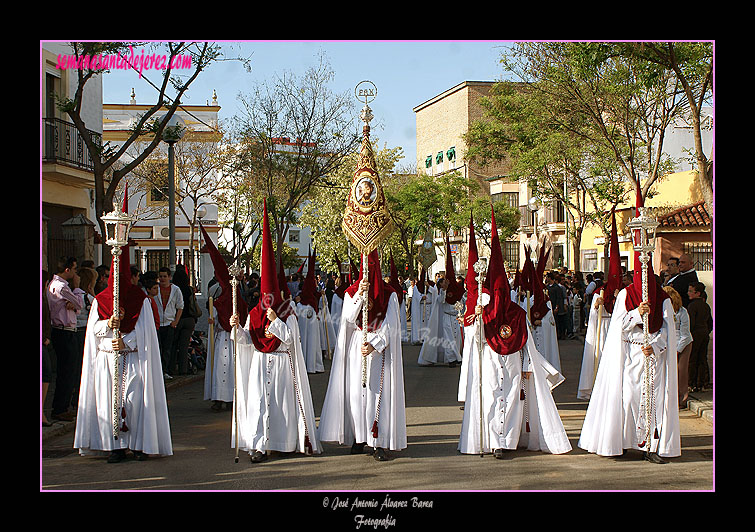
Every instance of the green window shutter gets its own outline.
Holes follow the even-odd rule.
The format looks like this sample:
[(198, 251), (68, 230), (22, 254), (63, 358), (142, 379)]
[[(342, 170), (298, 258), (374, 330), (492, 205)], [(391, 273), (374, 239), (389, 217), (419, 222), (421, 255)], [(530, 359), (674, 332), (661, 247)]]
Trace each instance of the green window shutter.
[(451, 147), (447, 150), (446, 155), (448, 160), (450, 161), (454, 161), (455, 159), (455, 147)]
[(426, 168), (430, 168), (432, 165), (432, 156), (430, 155), (429, 157), (428, 155), (425, 161), (425, 166)]
[(441, 151), (437, 153), (436, 159), (436, 163), (439, 164), (443, 162), (443, 152)]

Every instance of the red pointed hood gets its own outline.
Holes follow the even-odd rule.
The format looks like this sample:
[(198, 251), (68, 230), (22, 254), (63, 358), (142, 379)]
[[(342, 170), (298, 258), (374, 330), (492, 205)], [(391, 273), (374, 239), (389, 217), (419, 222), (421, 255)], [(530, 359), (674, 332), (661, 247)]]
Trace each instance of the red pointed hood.
[(317, 289), (315, 277), (315, 254), (308, 252), (308, 268), (306, 276), (303, 283), (302, 290), (300, 294), (300, 301), (302, 305), (308, 305), (316, 310), (319, 308), (319, 301), (320, 295)]
[(278, 267), (278, 277), (279, 287), (281, 292), (281, 296), (284, 301), (291, 300), (291, 295), (286, 279), (286, 277), (282, 262), (282, 259)]
[[(374, 249), (368, 256), (368, 264), (369, 270), (368, 274), (369, 284), (368, 295), (369, 299), (368, 314), (368, 331), (374, 331), (379, 328), (387, 312), (387, 307), (390, 300), (390, 296), (395, 290), (383, 280), (380, 265), (377, 249)], [(359, 278), (345, 291), (353, 298), (357, 293), (359, 284), (363, 277), (363, 268), (360, 268)], [(361, 318), (357, 320), (357, 325), (361, 330)]]
[(491, 205), (492, 226), (491, 247), (491, 254), (486, 276), (490, 292), (491, 301), (483, 308), (483, 321), (485, 334), (488, 345), (496, 352), (502, 355), (518, 352), (526, 343), (528, 334), (525, 311), (511, 300), (511, 290), (503, 261), (494, 212)]
[(396, 292), (399, 303), (403, 303), (404, 296), (403, 289), (399, 281), (398, 276), (397, 268), (395, 264), (393, 256), (391, 250), (390, 257), (390, 272), (391, 286)]
[(457, 281), (452, 259), (450, 244), (447, 236), (446, 238), (446, 278), (448, 282), (446, 297), (445, 299), (446, 303), (453, 305), (463, 297), (464, 293), (464, 286)]
[[(663, 321), (663, 314), (662, 305), (664, 300), (669, 297), (659, 284), (653, 272), (652, 256), (647, 268), (648, 282), (648, 301), (650, 305), (649, 330), (650, 333), (655, 333), (662, 327)], [(625, 303), (627, 312), (637, 308), (642, 301), (642, 266), (639, 252), (634, 251), (634, 260), (633, 283), (626, 288), (627, 293)], [(643, 207), (644, 202), (638, 189), (636, 200), (636, 208)], [(639, 230), (635, 230), (632, 237), (633, 242), (637, 243)]]
[(426, 292), (426, 271), (424, 266), (422, 266), (422, 270), (419, 278), (415, 285), (419, 292), (423, 294), (427, 293)]
[[(213, 301), (213, 306), (217, 312), (218, 316), (218, 324), (227, 332), (231, 332), (230, 322), (230, 318), (233, 314), (233, 297), (231, 279), (228, 266), (207, 232), (204, 227), (200, 224), (205, 243), (201, 251), (209, 253), (214, 269), (215, 276), (221, 288), (221, 295)], [(246, 302), (241, 295), (240, 288), (237, 284), (237, 302), (240, 324), (243, 328), (246, 323), (248, 310)]]
[(251, 338), (258, 351), (267, 352), (275, 351), (280, 346), (280, 340), (266, 330), (270, 322), (266, 315), (268, 308), (273, 308), (279, 318), (285, 321), (291, 312), (290, 305), (282, 299), (279, 285), (266, 204), (266, 199), (263, 205), (263, 215), (262, 244), (260, 266), (260, 298), (258, 304), (249, 311), (249, 329)]
[(521, 273), (520, 285), (523, 292), (532, 294), (533, 290), (533, 280), (536, 274), (534, 263), (531, 259), (531, 249), (526, 245), (524, 246), (525, 252), (525, 261)]
[(475, 308), (478, 298), (478, 283), (476, 279), (476, 274), (473, 267), (478, 260), (478, 252), (474, 230), (473, 218), (470, 212), (469, 237), (469, 248), (467, 270), (465, 280), (466, 289), (467, 293), (466, 308), (464, 316), (464, 325), (468, 326), (473, 324), (475, 317)]
[[(550, 249), (544, 254), (544, 246), (541, 246), (538, 264), (533, 273), (531, 281), (532, 293), (534, 295), (533, 302), (530, 308), (530, 320), (533, 325), (535, 320), (542, 320), (549, 310), (547, 303), (547, 298), (544, 285), (543, 276), (547, 259), (550, 253)], [(531, 260), (529, 265), (532, 265)]]
[(615, 214), (615, 208), (612, 208), (611, 213), (612, 223), (611, 228), (609, 254), (609, 266), (607, 278), (603, 291), (603, 295), (604, 307), (608, 313), (612, 313), (616, 297), (616, 293), (622, 289), (624, 284), (621, 265), (619, 245), (617, 233)]
[(338, 269), (338, 273), (340, 280), (340, 284), (335, 288), (334, 294), (343, 300), (345, 292), (350, 283), (349, 280), (350, 275), (342, 273), (342, 263), (335, 252), (334, 254)]
[(359, 277), (361, 268), (361, 264), (358, 268), (355, 263), (349, 257), (350, 265), (350, 272), (349, 285), (356, 281)]

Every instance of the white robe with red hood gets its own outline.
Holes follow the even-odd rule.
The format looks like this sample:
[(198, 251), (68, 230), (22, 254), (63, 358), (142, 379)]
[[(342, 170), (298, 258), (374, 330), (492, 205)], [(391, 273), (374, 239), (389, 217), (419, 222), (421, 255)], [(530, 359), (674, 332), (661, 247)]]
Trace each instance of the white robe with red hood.
[[(503, 356), (494, 351), (483, 337), (482, 372), (480, 377), (480, 353), (479, 349), (480, 333), (479, 320), (475, 319), (473, 324), (465, 327), (463, 359), (466, 365), (465, 380), (463, 388), (465, 404), (458, 450), (464, 454), (489, 453), (498, 448), (513, 450), (518, 448), (555, 454), (570, 452), (571, 447), (551, 392), (565, 379), (536, 349), (532, 336), (528, 334), (526, 343), (520, 351)], [(526, 383), (524, 401), (520, 397), (522, 372), (532, 372)], [(480, 381), (482, 381), (482, 436), (480, 428)], [(490, 300), (488, 292), (482, 294), (482, 303), (485, 307)], [(530, 432), (525, 431), (528, 420)]]
[[(376, 331), (368, 333), (367, 338), (375, 349), (367, 358), (367, 387), (362, 387), (362, 331), (356, 325), (361, 322), (363, 298), (358, 293), (353, 297), (346, 291), (344, 298), (340, 330), (333, 359), (327, 392), (322, 409), (319, 427), (319, 440), (342, 444), (365, 443), (369, 446), (393, 450), (406, 449), (407, 441), (401, 336), (399, 321), (398, 299), (395, 293), (391, 294), (384, 319)], [(378, 438), (373, 437), (372, 426), (377, 416), (378, 422)]]
[[(286, 319), (276, 318), (268, 327), (269, 331), (282, 341), (274, 352), (264, 353), (256, 348), (249, 331), (251, 320), (247, 320), (246, 328), (236, 327), (238, 353), (237, 403), (234, 407), (234, 416), (238, 415), (239, 449), (251, 454), (255, 451), (306, 452), (305, 442), (307, 437), (315, 454), (322, 452), (317, 438), (313, 403), (300, 340), (298, 320), (295, 313), (291, 312)], [(234, 418), (231, 437), (231, 447), (236, 445), (236, 423)]]
[(669, 298), (662, 302), (663, 324), (658, 332), (650, 334), (650, 341), (653, 351), (655, 413), (653, 421), (659, 438), (652, 438), (650, 448), (638, 448), (644, 437), (643, 380), (643, 370), (646, 356), (642, 353), (643, 333), (642, 321), (637, 308), (626, 311), (626, 288), (620, 291), (616, 299), (590, 400), (578, 444), (580, 448), (602, 456), (612, 456), (621, 455), (625, 449), (638, 449), (654, 452), (663, 457), (675, 457), (681, 455), (679, 418), (678, 414), (676, 336), (673, 306)]
[(135, 350), (123, 356), (123, 370), (125, 421), (128, 431), (121, 431), (118, 439), (114, 439), (111, 419), (114, 364), (112, 349), (113, 331), (107, 325), (107, 320), (99, 319), (97, 299), (93, 301), (87, 325), (74, 444), (81, 455), (96, 454), (121, 449), (140, 451), (146, 454), (166, 456), (173, 454), (170, 429), (158, 339), (150, 298), (145, 298), (134, 330), (122, 335), (126, 349)]

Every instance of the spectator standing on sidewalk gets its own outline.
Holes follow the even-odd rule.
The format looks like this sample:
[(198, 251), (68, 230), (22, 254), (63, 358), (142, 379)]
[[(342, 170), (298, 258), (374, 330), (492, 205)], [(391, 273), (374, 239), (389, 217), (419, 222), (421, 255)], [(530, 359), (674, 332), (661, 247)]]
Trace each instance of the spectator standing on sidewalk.
[(707, 358), (708, 347), (710, 334), (713, 330), (711, 309), (706, 301), (705, 285), (700, 281), (689, 284), (688, 293), (689, 303), (687, 308), (689, 316), (691, 334), (693, 339), (689, 362), (689, 384), (693, 391), (700, 391), (710, 387), (710, 372)]
[(173, 284), (178, 287), (181, 293), (184, 304), (184, 308), (179, 319), (175, 330), (174, 345), (169, 363), (169, 374), (186, 375), (188, 371), (188, 349), (191, 337), (196, 326), (197, 318), (201, 316), (195, 297), (194, 290), (190, 285), (190, 280), (184, 265), (179, 264), (173, 276)]
[(47, 295), (51, 321), (51, 341), (56, 357), (56, 376), (52, 410), (52, 416), (54, 420), (69, 421), (75, 419), (75, 413), (69, 409), (75, 382), (76, 361), (78, 354), (78, 341), (76, 335), (76, 314), (84, 305), (83, 295), (84, 291), (79, 288), (80, 279), (77, 273), (77, 259), (72, 257), (64, 257), (58, 260), (56, 267), (56, 272), (48, 286)]
[(42, 375), (41, 379), (42, 383), (42, 395), (41, 399), (42, 413), (42, 427), (52, 426), (45, 413), (45, 403), (49, 385), (52, 380), (51, 349), (51, 323), (49, 307), (47, 297), (47, 291), (50, 278), (49, 274), (46, 270), (42, 270), (42, 293), (41, 297), (42, 311)]
[(682, 305), (682, 301), (681, 297), (672, 286), (668, 285), (662, 288), (669, 296), (672, 302), (675, 314), (675, 321), (677, 332), (677, 361), (678, 383), (679, 409), (687, 408), (689, 388), (689, 360), (692, 347), (692, 337), (690, 329), (689, 315), (687, 310)]
[(80, 287), (84, 292), (83, 296), (84, 304), (83, 308), (77, 312), (77, 318), (76, 337), (78, 342), (77, 351), (76, 367), (74, 381), (74, 386), (72, 394), (71, 406), (76, 408), (78, 404), (78, 394), (81, 375), (81, 368), (83, 357), (87, 323), (92, 303), (95, 297), (94, 291), (98, 276), (97, 272), (93, 268), (81, 267), (77, 269), (80, 280)]
[(175, 338), (175, 331), (184, 308), (184, 302), (180, 289), (171, 282), (171, 272), (169, 267), (161, 267), (158, 272), (158, 282), (159, 286), (158, 293), (154, 298), (157, 305), (160, 319), (158, 334), (164, 379), (172, 379), (168, 371)]

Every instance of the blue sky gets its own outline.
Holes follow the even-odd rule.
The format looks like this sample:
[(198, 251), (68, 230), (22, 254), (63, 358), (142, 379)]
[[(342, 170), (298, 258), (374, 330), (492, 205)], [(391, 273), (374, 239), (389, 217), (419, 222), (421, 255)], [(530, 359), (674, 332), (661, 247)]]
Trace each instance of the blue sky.
[[(323, 51), (335, 74), (331, 89), (338, 93), (346, 91), (353, 95), (355, 86), (362, 80), (371, 80), (378, 87), (378, 96), (370, 105), (374, 115), (372, 136), (389, 147), (402, 146), (405, 157), (398, 165), (414, 165), (416, 160), (415, 115), (412, 108), (463, 81), (493, 81), (503, 77), (503, 71), (498, 61), (503, 47), (511, 43), (506, 41), (345, 41), (331, 40), (327, 41), (232, 41), (222, 42), (228, 56), (251, 57), (252, 71), (248, 72), (237, 62), (223, 62), (215, 64), (197, 78), (184, 98), (184, 103), (202, 105), (216, 92), (221, 109), (219, 119), (228, 119), (241, 112), (237, 97), (239, 93), (247, 93), (254, 85), (279, 74), (290, 72), (300, 75), (308, 68), (316, 65), (318, 53)], [(110, 70), (103, 78), (103, 103), (128, 103), (132, 86), (136, 92), (137, 103), (153, 103), (156, 91), (133, 71)], [(159, 71), (151, 70), (142, 73), (159, 86)]]

